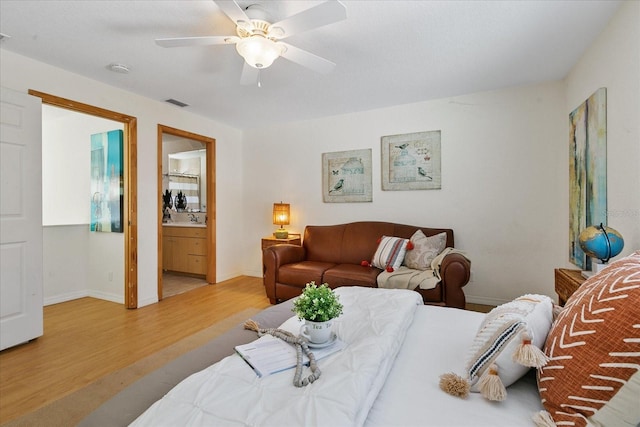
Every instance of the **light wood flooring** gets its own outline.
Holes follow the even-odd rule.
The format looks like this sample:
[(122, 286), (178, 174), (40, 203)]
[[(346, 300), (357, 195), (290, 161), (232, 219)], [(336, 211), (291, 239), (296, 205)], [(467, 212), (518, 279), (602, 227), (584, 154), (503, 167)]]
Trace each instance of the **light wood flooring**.
[(197, 288), (208, 285), (207, 281), (202, 277), (197, 277), (167, 272), (164, 272), (162, 279), (162, 291), (163, 299), (190, 291)]
[(211, 325), (247, 308), (264, 308), (270, 305), (265, 293), (261, 278), (240, 277), (213, 285), (208, 285), (165, 299), (158, 303), (138, 309), (130, 310), (120, 304), (91, 298), (84, 298), (44, 307), (44, 335), (29, 343), (0, 352), (0, 424), (9, 421), (46, 405), (87, 385), (108, 374), (123, 368)]
[[(243, 276), (213, 285), (204, 286), (164, 299), (159, 303), (138, 309), (130, 310), (119, 304), (91, 298), (85, 298), (44, 307), (44, 335), (29, 343), (0, 352), (0, 424), (22, 416), (82, 388), (107, 375), (132, 364), (176, 342), (247, 308), (264, 308), (270, 306), (260, 278)], [(469, 309), (486, 312), (491, 306), (468, 305)]]

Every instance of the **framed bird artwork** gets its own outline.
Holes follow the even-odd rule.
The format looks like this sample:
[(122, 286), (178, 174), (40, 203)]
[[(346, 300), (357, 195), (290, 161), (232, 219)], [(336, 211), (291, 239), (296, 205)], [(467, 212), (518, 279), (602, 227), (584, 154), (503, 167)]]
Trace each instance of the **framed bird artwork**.
[(328, 203), (353, 202), (372, 202), (372, 149), (346, 151), (327, 153), (322, 153), (323, 174), (322, 178), (323, 182), (323, 202)]
[(420, 132), (381, 137), (382, 164), (381, 168), (382, 182), (382, 190), (416, 190), (441, 189), (441, 130)]

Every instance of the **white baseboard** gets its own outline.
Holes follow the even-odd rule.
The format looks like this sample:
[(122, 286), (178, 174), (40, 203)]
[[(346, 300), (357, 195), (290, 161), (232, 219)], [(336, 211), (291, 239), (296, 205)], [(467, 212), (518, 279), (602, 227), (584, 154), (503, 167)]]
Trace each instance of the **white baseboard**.
[[(224, 275), (218, 275), (216, 278), (216, 283), (224, 282), (224, 281), (236, 278), (244, 275), (248, 276), (252, 276), (254, 274), (250, 274), (238, 272)], [(258, 277), (262, 277), (262, 274), (258, 274), (260, 275), (255, 275)]]
[(76, 291), (58, 295), (46, 297), (44, 298), (43, 303), (44, 306), (52, 305), (73, 300), (89, 296), (87, 289), (82, 291)]
[(157, 297), (155, 298), (149, 298), (142, 300), (138, 300), (138, 303), (137, 308), (141, 308), (145, 306), (154, 304), (158, 303), (158, 301)]
[(243, 273), (245, 274), (243, 275), (247, 276), (252, 277), (257, 277), (261, 278), (263, 277), (263, 273), (260, 271), (251, 271)]
[(88, 292), (88, 296), (99, 299), (110, 301), (115, 303), (124, 304), (124, 295), (121, 295), (110, 293), (99, 291), (89, 290)]
[(121, 304), (124, 304), (124, 297), (119, 295), (99, 291), (85, 290), (80, 291), (76, 291), (44, 298), (43, 303), (44, 306), (52, 305), (77, 299), (87, 297), (91, 297), (95, 298), (109, 301)]

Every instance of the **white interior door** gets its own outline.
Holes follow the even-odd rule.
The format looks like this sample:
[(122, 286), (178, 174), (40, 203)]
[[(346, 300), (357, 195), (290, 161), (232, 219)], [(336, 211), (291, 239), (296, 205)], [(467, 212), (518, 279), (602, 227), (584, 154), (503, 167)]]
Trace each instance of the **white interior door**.
[(0, 350), (37, 338), (43, 334), (43, 268), (42, 195), (41, 102), (39, 98), (7, 89), (2, 87), (0, 99), (0, 292)]

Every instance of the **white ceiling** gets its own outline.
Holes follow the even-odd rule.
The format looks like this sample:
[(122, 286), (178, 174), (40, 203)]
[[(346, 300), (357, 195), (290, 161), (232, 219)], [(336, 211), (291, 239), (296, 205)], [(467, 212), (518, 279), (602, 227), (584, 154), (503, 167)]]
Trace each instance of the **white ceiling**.
[[(330, 75), (319, 74), (281, 58), (261, 73), (262, 86), (241, 86), (239, 82), (243, 60), (231, 45), (163, 49), (154, 43), (155, 38), (236, 34), (234, 25), (212, 0), (194, 1), (24, 1), (1, 0), (0, 5), (0, 32), (10, 36), (1, 42), (1, 48), (158, 100), (173, 98), (189, 105), (186, 110), (241, 129), (265, 126), (272, 123), (302, 120), (552, 80), (562, 79), (603, 29), (621, 1), (572, 0), (568, 1), (412, 1), (346, 0), (348, 19), (287, 38), (288, 43), (333, 61), (338, 65)], [(274, 22), (320, 3), (316, 1), (284, 1), (240, 0), (241, 7), (260, 2), (271, 13)], [(106, 69), (109, 63), (121, 63), (130, 67), (130, 74), (118, 74)]]

